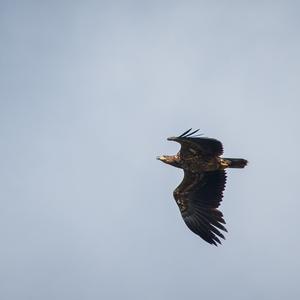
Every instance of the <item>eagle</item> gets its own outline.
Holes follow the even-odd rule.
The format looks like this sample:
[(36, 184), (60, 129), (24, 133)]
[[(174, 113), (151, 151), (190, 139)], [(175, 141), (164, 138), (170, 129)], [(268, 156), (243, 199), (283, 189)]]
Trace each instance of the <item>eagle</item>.
[(211, 138), (203, 137), (197, 133), (199, 129), (192, 131), (192, 128), (177, 137), (170, 137), (166, 140), (178, 142), (181, 146), (180, 151), (175, 155), (166, 155), (158, 156), (157, 159), (172, 166), (183, 169), (184, 173), (184, 178), (177, 188), (174, 190), (173, 195), (178, 206), (183, 219), (188, 228), (207, 242), (216, 246), (221, 243), (220, 238), (225, 239), (221, 231), (228, 232), (224, 226), (225, 222), (222, 212), (218, 208), (222, 200), (226, 182), (226, 168), (244, 168), (247, 164), (247, 160), (240, 158), (222, 158), (223, 150), (223, 145), (219, 140)]

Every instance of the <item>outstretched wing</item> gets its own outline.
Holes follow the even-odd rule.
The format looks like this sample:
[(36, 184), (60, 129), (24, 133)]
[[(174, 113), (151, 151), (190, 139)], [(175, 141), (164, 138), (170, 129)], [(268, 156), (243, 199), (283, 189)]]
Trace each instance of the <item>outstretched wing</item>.
[(167, 140), (175, 141), (181, 144), (180, 152), (183, 157), (187, 157), (191, 155), (198, 155), (204, 157), (219, 156), (223, 154), (223, 147), (221, 142), (215, 139), (202, 137), (199, 137), (199, 135), (194, 135), (198, 130), (191, 132), (192, 128), (188, 130), (181, 135), (177, 137), (171, 137)]
[(222, 213), (217, 209), (219, 206), (223, 196), (223, 192), (225, 188), (226, 180), (226, 174), (224, 170), (201, 173), (192, 173), (185, 170), (183, 180), (179, 186), (175, 190), (173, 194), (178, 205), (182, 216), (189, 229), (206, 241), (211, 244), (217, 245), (217, 243), (221, 243), (219, 237), (225, 239), (220, 230), (227, 231), (225, 227), (221, 224), (225, 224)]

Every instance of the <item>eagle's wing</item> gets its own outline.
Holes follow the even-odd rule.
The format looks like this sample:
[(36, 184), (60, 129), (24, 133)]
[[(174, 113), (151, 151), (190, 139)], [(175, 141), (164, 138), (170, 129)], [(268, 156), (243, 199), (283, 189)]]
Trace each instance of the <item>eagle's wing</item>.
[(190, 133), (191, 129), (177, 137), (168, 138), (168, 140), (175, 141), (181, 144), (180, 152), (182, 156), (186, 157), (194, 155), (198, 155), (204, 157), (219, 156), (223, 154), (223, 147), (221, 142), (215, 139), (202, 137), (193, 136), (198, 130), (194, 131)]
[(217, 243), (221, 243), (218, 236), (225, 239), (222, 233), (218, 229), (225, 231), (227, 231), (225, 227), (221, 224), (225, 224), (222, 213), (217, 209), (221, 202), (226, 181), (226, 174), (224, 170), (201, 173), (192, 173), (185, 170), (183, 180), (179, 186), (175, 190), (173, 194), (178, 205), (184, 221), (189, 228), (191, 230), (209, 243), (217, 245)]

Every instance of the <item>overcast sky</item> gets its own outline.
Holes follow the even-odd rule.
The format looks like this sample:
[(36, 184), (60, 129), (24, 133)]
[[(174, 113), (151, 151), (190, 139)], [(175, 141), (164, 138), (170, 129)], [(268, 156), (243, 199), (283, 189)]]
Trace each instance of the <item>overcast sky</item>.
[[(299, 1), (0, 1), (0, 153), (1, 157), (0, 176), (0, 300), (131, 299), (159, 300), (172, 299), (280, 300), (284, 299), (297, 300), (300, 296), (299, 174), (300, 46)], [(182, 171), (155, 161), (156, 155), (177, 153), (179, 145), (165, 141), (168, 136), (180, 134), (190, 127), (199, 128), (206, 136), (220, 139), (224, 143), (225, 156), (247, 158), (251, 163), (244, 170), (229, 170), (227, 186), (221, 208), (226, 218), (228, 233), (222, 247), (211, 246), (192, 233), (184, 224), (171, 193), (182, 179)]]

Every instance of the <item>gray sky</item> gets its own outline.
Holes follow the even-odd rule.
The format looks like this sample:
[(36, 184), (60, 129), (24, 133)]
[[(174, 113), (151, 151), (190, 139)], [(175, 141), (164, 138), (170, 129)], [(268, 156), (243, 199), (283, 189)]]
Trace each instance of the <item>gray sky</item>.
[[(299, 299), (300, 243), (298, 155), (299, 151), (300, 41), (299, 1), (4, 1), (0, 5), (0, 129), (1, 181), (0, 198), (0, 296), (1, 300), (112, 299), (231, 299)], [(178, 145), (166, 141), (166, 137), (181, 133), (190, 127), (199, 128), (206, 136), (218, 138), (223, 142), (226, 156), (247, 158), (251, 163), (245, 170), (230, 170), (222, 208), (227, 222), (228, 233), (222, 247), (213, 247), (201, 240), (184, 225), (172, 196), (173, 189), (181, 182), (182, 172), (155, 161), (156, 155), (176, 153)]]

